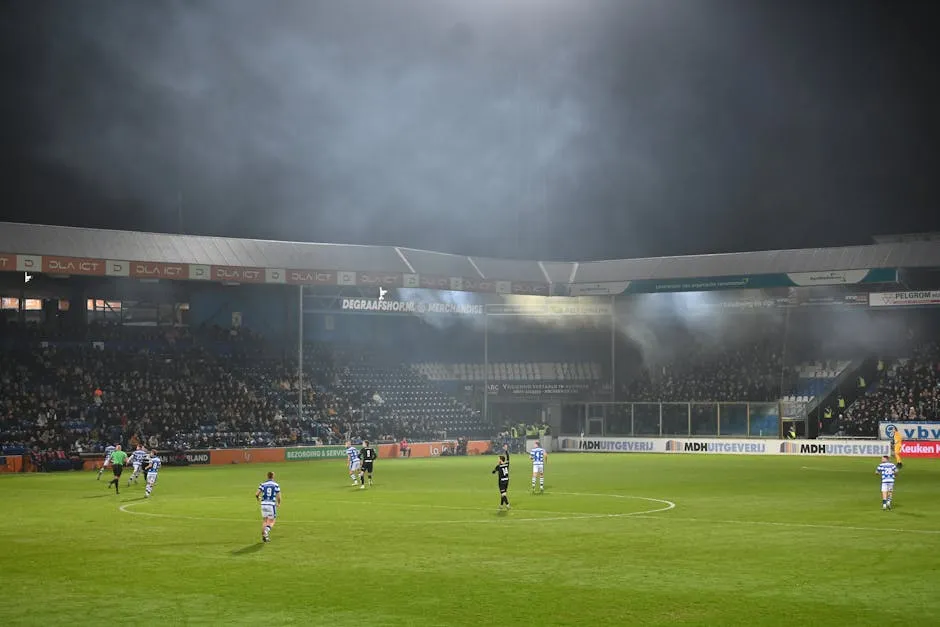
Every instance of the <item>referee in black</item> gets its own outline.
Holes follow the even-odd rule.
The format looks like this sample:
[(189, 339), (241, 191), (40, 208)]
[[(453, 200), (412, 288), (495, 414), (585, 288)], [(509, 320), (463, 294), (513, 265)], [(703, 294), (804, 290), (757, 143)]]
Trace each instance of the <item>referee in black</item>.
[(509, 483), (509, 463), (506, 456), (500, 455), (499, 462), (492, 472), (492, 474), (497, 474), (500, 497), (499, 511), (502, 511), (505, 504), (506, 510), (511, 509), (510, 503), (508, 499), (507, 494)]
[(366, 475), (368, 475), (369, 486), (373, 487), (373, 478), (372, 480), (374, 460), (378, 457), (375, 449), (371, 447), (369, 441), (363, 441), (363, 447), (360, 451), (360, 457), (362, 464), (360, 471), (360, 490), (365, 488)]

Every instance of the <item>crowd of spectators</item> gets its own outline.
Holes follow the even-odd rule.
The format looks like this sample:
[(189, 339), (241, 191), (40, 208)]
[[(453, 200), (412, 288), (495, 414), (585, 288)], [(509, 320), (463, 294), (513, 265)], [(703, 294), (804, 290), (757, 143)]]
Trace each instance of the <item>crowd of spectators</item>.
[(779, 341), (769, 339), (721, 349), (691, 342), (679, 357), (667, 364), (654, 366), (634, 372), (629, 380), (625, 381), (618, 392), (619, 398), (633, 402), (704, 402), (773, 401), (780, 397), (781, 377), (788, 383), (792, 376), (792, 370), (784, 367)]
[(0, 365), (0, 449), (39, 452), (101, 452), (110, 442), (135, 440), (156, 448), (184, 450), (189, 449), (339, 443), (348, 438), (393, 441), (403, 436), (419, 438), (427, 434), (424, 426), (396, 420), (396, 415), (383, 415), (377, 406), (364, 413), (373, 394), (346, 385), (328, 350), (313, 348), (305, 369), (302, 413), (296, 363), (265, 353), (263, 343), (246, 332), (212, 328), (191, 332), (187, 330), (96, 326), (73, 333), (48, 334), (33, 326), (14, 333), (7, 326), (0, 333), (5, 355)]
[[(41, 327), (0, 326), (4, 359), (0, 361), (0, 450), (30, 451), (38, 462), (53, 462), (75, 453), (97, 453), (113, 442), (141, 442), (150, 447), (175, 450), (341, 443), (348, 439), (390, 443), (403, 438), (421, 440), (441, 438), (442, 416), (453, 434), (468, 433), (478, 419), (471, 408), (436, 390), (397, 361), (379, 364), (380, 358), (357, 349), (345, 351), (326, 345), (310, 344), (305, 347), (303, 390), (298, 379), (296, 361), (275, 352), (260, 338), (243, 329), (202, 328), (198, 329), (91, 325), (72, 331), (49, 332)], [(718, 347), (690, 340), (679, 354), (631, 371), (621, 379), (618, 399), (635, 402), (723, 402), (776, 400), (794, 376), (780, 354), (780, 341), (769, 337), (762, 341)], [(936, 420), (940, 403), (940, 343), (921, 346), (911, 357), (886, 369), (882, 380), (838, 418), (841, 434), (873, 436), (879, 420)]]
[(879, 421), (936, 421), (940, 415), (940, 349), (940, 342), (930, 342), (915, 348), (910, 358), (899, 360), (894, 366), (886, 368), (882, 378), (873, 385), (868, 393), (858, 399), (838, 419), (839, 435), (872, 437), (877, 434)]

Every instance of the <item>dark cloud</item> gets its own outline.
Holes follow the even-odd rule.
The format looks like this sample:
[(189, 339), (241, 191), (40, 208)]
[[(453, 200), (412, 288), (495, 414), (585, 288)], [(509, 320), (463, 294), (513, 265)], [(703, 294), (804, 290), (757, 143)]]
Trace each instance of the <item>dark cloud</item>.
[(6, 86), (4, 167), (12, 193), (8, 218), (175, 231), (181, 205), (184, 230), (247, 237), (392, 244), (489, 255), (552, 258), (633, 256), (863, 242), (874, 232), (937, 229), (940, 183), (936, 183), (937, 95), (929, 5), (852, 2), (786, 2), (570, 0), (337, 2), (219, 0), (211, 2), (86, 2), (76, 3), (9, 3), (3, 25)]

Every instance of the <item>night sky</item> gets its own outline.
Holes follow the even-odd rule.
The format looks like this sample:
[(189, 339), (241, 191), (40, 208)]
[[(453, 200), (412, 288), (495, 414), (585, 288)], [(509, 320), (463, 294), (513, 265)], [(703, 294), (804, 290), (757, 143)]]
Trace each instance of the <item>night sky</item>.
[(396, 245), (467, 254), (548, 259), (599, 259), (869, 243), (874, 234), (940, 230), (940, 129), (939, 10), (934, 2), (699, 0), (404, 0), (296, 1), (0, 0), (0, 162), (3, 220), (272, 239)]

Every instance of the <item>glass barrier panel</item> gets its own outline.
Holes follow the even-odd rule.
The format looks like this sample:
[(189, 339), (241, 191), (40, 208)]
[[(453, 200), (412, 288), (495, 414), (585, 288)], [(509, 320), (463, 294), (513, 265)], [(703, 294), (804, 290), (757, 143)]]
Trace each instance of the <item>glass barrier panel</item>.
[(662, 416), (663, 428), (662, 432), (664, 436), (689, 436), (689, 404), (685, 403), (662, 403)]
[(775, 402), (773, 403), (749, 403), (749, 437), (756, 438), (778, 438), (780, 435), (780, 419), (779, 404)]
[(630, 404), (622, 403), (607, 406), (606, 430), (608, 435), (621, 436), (627, 436), (631, 435), (631, 408)]
[(691, 436), (718, 436), (718, 403), (693, 403), (691, 406)]
[(635, 403), (633, 406), (633, 415), (634, 435), (639, 436), (659, 436), (661, 432), (660, 427), (660, 405), (657, 403)]
[(585, 429), (584, 418), (584, 406), (581, 404), (566, 404), (562, 406), (561, 415), (561, 432), (565, 434), (579, 434)]
[(723, 437), (746, 437), (748, 434), (748, 405), (745, 403), (719, 403), (719, 434)]

